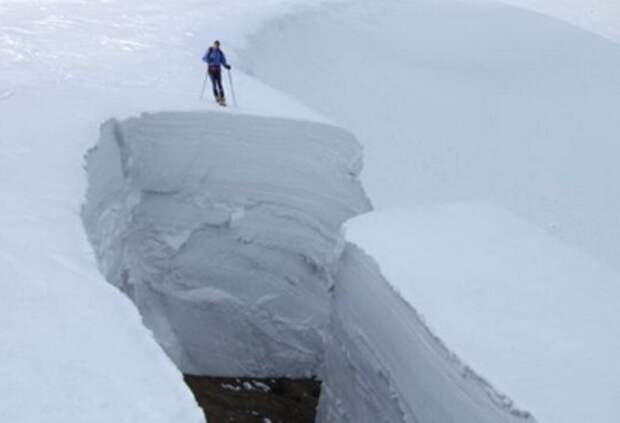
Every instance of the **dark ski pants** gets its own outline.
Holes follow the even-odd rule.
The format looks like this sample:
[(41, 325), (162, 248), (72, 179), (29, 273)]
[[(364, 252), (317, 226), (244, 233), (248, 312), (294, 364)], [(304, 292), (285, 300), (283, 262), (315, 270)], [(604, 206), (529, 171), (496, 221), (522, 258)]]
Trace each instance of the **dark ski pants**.
[(221, 67), (210, 67), (208, 71), (212, 85), (213, 89), (213, 93), (216, 99), (224, 99), (224, 91), (222, 83), (221, 71)]

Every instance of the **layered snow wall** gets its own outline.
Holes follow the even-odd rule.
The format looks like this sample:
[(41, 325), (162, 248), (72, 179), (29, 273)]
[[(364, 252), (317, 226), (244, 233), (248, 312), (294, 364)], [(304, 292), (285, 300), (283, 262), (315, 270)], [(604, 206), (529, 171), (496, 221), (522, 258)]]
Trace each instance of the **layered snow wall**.
[(106, 279), (121, 289), (136, 303), (148, 327), (183, 372), (225, 376), (315, 376), (323, 359), (323, 345), (329, 318), (330, 269), (341, 254), (344, 244), (339, 228), (345, 220), (371, 208), (358, 180), (362, 158), (359, 145), (348, 132), (322, 124), (238, 115), (196, 112), (147, 114), (124, 121), (110, 120), (102, 126), (99, 144), (88, 155), (89, 190), (82, 217)]
[(615, 331), (620, 324), (612, 299), (618, 297), (619, 275), (497, 207), (482, 203), (421, 207), (390, 212), (374, 212), (347, 223), (347, 244), (339, 228), (346, 220), (371, 209), (358, 180), (362, 152), (353, 137), (343, 130), (317, 123), (214, 113), (159, 113), (103, 124), (99, 145), (88, 154), (89, 192), (82, 216), (104, 275), (136, 303), (146, 324), (183, 372), (215, 375), (292, 376), (320, 375), (324, 380), (318, 422), (460, 423), (541, 422), (616, 422), (620, 372), (613, 355), (620, 347)]
[(328, 343), (319, 422), (412, 422), (458, 423), (511, 422), (615, 423), (620, 420), (620, 366), (616, 357), (619, 349), (617, 299), (620, 295), (619, 274), (496, 206), (485, 203), (459, 203), (376, 212), (356, 218), (346, 224), (348, 243), (335, 278), (332, 332)]
[(331, 333), (328, 343), (318, 423), (409, 423), (426, 422), (449, 423), (497, 423), (518, 422), (531, 423), (535, 421), (526, 413), (513, 408), (510, 400), (497, 392), (471, 369), (461, 362), (457, 357), (426, 325), (423, 318), (391, 287), (374, 259), (354, 244), (347, 244), (336, 280), (336, 284)]

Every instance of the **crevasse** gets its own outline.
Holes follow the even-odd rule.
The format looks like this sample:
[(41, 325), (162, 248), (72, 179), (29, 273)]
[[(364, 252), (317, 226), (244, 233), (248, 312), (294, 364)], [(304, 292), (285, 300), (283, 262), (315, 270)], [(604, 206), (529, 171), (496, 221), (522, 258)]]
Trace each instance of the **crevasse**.
[(329, 317), (330, 269), (337, 260), (344, 244), (340, 226), (347, 219), (371, 208), (358, 180), (361, 164), (361, 149), (353, 137), (345, 131), (317, 123), (212, 113), (158, 113), (122, 121), (111, 120), (102, 126), (99, 145), (88, 154), (89, 189), (83, 215), (86, 229), (94, 246), (102, 272), (137, 304), (147, 326), (177, 365), (186, 373), (226, 376), (277, 376), (298, 377), (318, 374)]
[(291, 377), (320, 376), (324, 381), (318, 422), (533, 422), (529, 413), (517, 410), (509, 399), (499, 393), (463, 363), (427, 328), (413, 308), (402, 300), (380, 273), (373, 259), (346, 241), (340, 226), (348, 219), (372, 209), (359, 181), (362, 160), (361, 149), (352, 135), (341, 129), (317, 123), (239, 115), (194, 112), (146, 114), (123, 121), (111, 120), (102, 125), (99, 144), (87, 155), (89, 187), (82, 217), (105, 277), (133, 300), (154, 335), (182, 372), (218, 376)]

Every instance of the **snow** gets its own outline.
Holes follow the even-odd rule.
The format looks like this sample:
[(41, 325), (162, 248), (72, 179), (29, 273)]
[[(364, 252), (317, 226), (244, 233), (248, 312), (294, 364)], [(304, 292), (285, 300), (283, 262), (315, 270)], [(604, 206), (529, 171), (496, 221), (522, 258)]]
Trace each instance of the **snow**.
[[(413, 2), (360, 0), (347, 5), (326, 7), (274, 21), (250, 39), (243, 61), (248, 72), (297, 98), (356, 135), (365, 150), (364, 186), (376, 208), (450, 201), (488, 199), (550, 231), (563, 240), (586, 251), (618, 269), (620, 252), (620, 226), (617, 219), (620, 201), (620, 170), (615, 159), (620, 153), (617, 135), (620, 131), (620, 45), (543, 15), (488, 1), (422, 0)], [(261, 60), (265, 49), (272, 52), (269, 60)], [(320, 54), (307, 54), (319, 46)]]
[[(620, 250), (618, 149), (620, 86), (620, 50), (616, 44), (551, 18), (555, 17), (618, 41), (618, 7), (613, 0), (506, 0), (547, 17), (490, 1), (429, 0), (405, 1), (216, 0), (144, 1), (100, 0), (3, 0), (0, 5), (0, 259), (5, 274), (0, 287), (0, 421), (202, 422), (203, 418), (180, 374), (143, 324), (134, 306), (102, 278), (78, 216), (86, 188), (82, 156), (99, 138), (99, 125), (114, 116), (120, 123), (143, 112), (213, 110), (214, 104), (197, 101), (205, 70), (198, 61), (211, 39), (220, 38), (230, 59), (240, 108), (227, 111), (243, 121), (249, 115), (331, 122), (353, 132), (366, 149), (364, 183), (375, 206), (384, 207), (486, 198), (528, 221), (528, 226), (501, 212), (485, 211), (508, 229), (524, 230), (519, 245), (544, 241), (548, 249), (531, 246), (551, 261), (550, 283), (575, 282), (574, 291), (562, 287), (544, 292), (532, 305), (560, 307), (549, 296), (579, 303), (579, 312), (566, 317), (580, 338), (566, 338), (570, 324), (539, 326), (517, 345), (525, 351), (527, 339), (545, 345), (504, 369), (498, 361), (512, 352), (498, 349), (496, 361), (478, 362), (480, 351), (459, 342), (460, 317), (448, 312), (436, 319), (439, 297), (428, 294), (423, 301), (400, 302), (370, 258), (349, 245), (342, 260), (359, 264), (359, 269), (342, 267), (375, 292), (378, 300), (371, 303), (348, 277), (335, 294), (335, 305), (367, 304), (360, 316), (369, 328), (365, 338), (347, 339), (359, 327), (347, 307), (335, 310), (334, 324), (360, 368), (334, 354), (322, 408), (324, 418), (351, 408), (361, 422), (388, 416), (391, 422), (422, 415), (427, 420), (470, 418), (477, 422), (526, 417), (518, 410), (531, 410), (539, 421), (554, 422), (557, 415), (591, 412), (582, 420), (607, 422), (617, 401), (616, 342), (607, 331), (619, 313), (608, 305), (618, 295), (607, 283), (616, 274), (587, 258), (585, 253), (617, 269)], [(523, 393), (525, 382), (509, 369), (531, 370), (534, 358), (542, 361), (558, 374)], [(235, 303), (236, 294), (204, 286), (179, 300)], [(532, 320), (517, 307), (499, 321), (516, 331), (531, 328)], [(192, 237), (192, 229), (164, 232), (158, 240), (176, 250)], [(402, 357), (416, 350), (421, 361), (388, 359), (382, 364), (369, 358), (368, 347)], [(335, 227), (344, 215), (329, 222), (328, 263), (343, 246)], [(245, 206), (223, 211), (233, 230), (250, 222)], [(470, 309), (491, 312), (487, 302), (503, 294), (492, 291), (471, 300)], [(387, 373), (368, 373), (368, 369), (390, 369), (408, 390), (395, 392)], [(532, 282), (546, 266), (533, 255), (537, 266), (517, 270)], [(394, 350), (395, 339), (410, 339), (411, 327), (423, 342)], [(447, 341), (442, 348), (416, 313), (420, 306), (429, 327)], [(163, 184), (178, 181), (179, 168), (164, 168)], [(378, 386), (377, 392), (355, 398), (346, 395), (366, 386)], [(396, 236), (375, 247), (402, 246), (411, 242)], [(102, 186), (124, 180), (102, 169)], [(399, 325), (381, 327), (386, 312), (385, 303)], [(458, 265), (462, 250), (439, 256)], [(172, 339), (165, 350), (181, 364), (178, 352)], [(369, 227), (375, 234), (390, 226), (384, 220)], [(560, 365), (576, 357), (589, 358), (564, 369)], [(524, 263), (491, 255), (503, 265)], [(546, 285), (526, 285), (535, 294)], [(551, 353), (566, 359), (549, 364)], [(503, 391), (517, 402), (513, 405), (498, 393)], [(182, 152), (171, 150), (169, 159), (183, 157)], [(545, 405), (538, 402), (544, 390), (548, 396)], [(438, 229), (443, 239), (457, 236)], [(583, 280), (592, 281), (588, 291), (583, 292)], [(562, 268), (582, 272), (566, 276)], [(165, 318), (150, 326), (162, 329)], [(413, 375), (427, 382), (421, 389)], [(470, 216), (481, 230), (490, 229)], [(592, 327), (605, 316), (607, 324)], [(464, 361), (454, 360), (452, 348)], [(462, 374), (481, 376), (463, 380)]]
[[(233, 48), (243, 44), (243, 35), (272, 14), (294, 10), (304, 2), (238, 2), (217, 2), (29, 1), (9, 1), (0, 3), (0, 193), (0, 262), (5, 273), (0, 284), (0, 420), (18, 422), (135, 422), (204, 421), (204, 417), (178, 371), (143, 324), (134, 306), (99, 274), (94, 256), (81, 224), (79, 211), (87, 184), (82, 166), (84, 153), (97, 141), (100, 124), (113, 116), (121, 118), (152, 110), (214, 109), (210, 103), (197, 101), (205, 70), (197, 65), (209, 41), (217, 36), (224, 38), (233, 65), (237, 64)], [(323, 119), (292, 99), (233, 69), (240, 101), (246, 112)]]
[(616, 42), (620, 42), (620, 3), (615, 0), (590, 0), (586, 2), (579, 0), (500, 0), (504, 3), (518, 7), (535, 11), (550, 16), (559, 18), (579, 27), (593, 32), (606, 37)]
[(345, 250), (336, 279), (331, 330), (326, 349), (326, 358), (319, 412), (318, 422), (388, 422), (392, 423), (441, 422), (486, 423), (512, 422), (531, 423), (535, 421), (527, 412), (516, 407), (511, 400), (497, 391), (462, 362), (429, 330), (415, 310), (396, 293), (382, 275), (375, 261), (356, 246), (349, 244)]
[(0, 261), (4, 273), (0, 287), (0, 355), (0, 421), (28, 422), (50, 421), (119, 422), (143, 421), (160, 422), (180, 421), (199, 422), (205, 420), (191, 393), (183, 385), (181, 374), (162, 352), (131, 303), (104, 282), (98, 271), (79, 219), (79, 210), (84, 182), (81, 167), (83, 151), (94, 137), (89, 131), (94, 114), (92, 99), (58, 95), (62, 90), (23, 90), (7, 100), (0, 102), (0, 145), (0, 188), (3, 198), (0, 208)]
[(347, 219), (371, 209), (357, 177), (361, 169), (361, 151), (355, 139), (344, 130), (317, 123), (242, 115), (185, 112), (149, 114), (121, 122), (111, 121), (103, 125), (99, 145), (88, 155), (89, 189), (83, 215), (104, 276), (131, 297), (161, 345), (184, 373), (216, 376), (305, 377), (316, 375), (323, 360), (323, 341), (327, 335), (331, 281), (327, 273), (338, 260), (344, 242), (339, 228)]
[[(368, 254), (379, 266), (381, 276), (420, 317), (434, 335), (469, 368), (499, 391), (514, 401), (517, 408), (531, 412), (536, 420), (542, 422), (617, 422), (620, 417), (617, 405), (620, 400), (620, 365), (618, 361), (620, 316), (617, 312), (617, 299), (620, 295), (620, 275), (588, 256), (557, 241), (543, 231), (488, 203), (458, 203), (438, 206), (424, 206), (376, 212), (356, 218), (346, 224), (347, 239)], [(395, 331), (390, 343), (368, 342), (383, 353), (388, 367), (393, 353), (390, 349), (416, 351), (408, 346), (421, 341), (412, 334), (399, 340)], [(361, 322), (361, 330), (378, 338), (372, 326), (366, 327)], [(340, 313), (347, 314), (356, 306), (340, 300), (349, 307)], [(380, 305), (386, 312), (393, 306), (386, 302)], [(355, 296), (345, 280), (346, 293)], [(398, 363), (405, 368), (414, 364)], [(398, 390), (398, 375), (394, 374)]]

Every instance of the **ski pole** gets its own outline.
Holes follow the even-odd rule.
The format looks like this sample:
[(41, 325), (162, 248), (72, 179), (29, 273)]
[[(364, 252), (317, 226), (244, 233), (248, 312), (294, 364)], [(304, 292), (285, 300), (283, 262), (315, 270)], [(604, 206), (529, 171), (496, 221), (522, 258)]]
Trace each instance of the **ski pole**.
[(200, 96), (199, 100), (200, 99), (201, 101), (204, 97), (204, 94), (206, 89), (207, 81), (209, 76), (208, 73), (208, 69), (206, 69), (205, 72), (205, 77), (202, 88)]
[(230, 88), (233, 99), (234, 104), (237, 109), (238, 107), (237, 101), (234, 89), (233, 81), (230, 69), (227, 69)]

